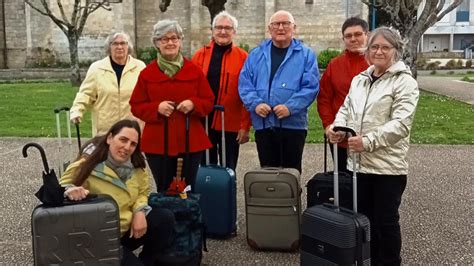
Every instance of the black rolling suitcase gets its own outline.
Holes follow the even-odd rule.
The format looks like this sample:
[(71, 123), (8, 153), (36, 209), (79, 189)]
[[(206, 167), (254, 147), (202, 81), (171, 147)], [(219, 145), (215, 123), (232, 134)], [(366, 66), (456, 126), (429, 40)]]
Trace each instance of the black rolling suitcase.
[[(302, 240), (300, 261), (301, 265), (370, 265), (370, 223), (368, 218), (364, 215), (357, 213), (357, 180), (356, 171), (355, 154), (353, 154), (354, 169), (353, 182), (353, 210), (339, 207), (337, 157), (337, 148), (335, 143), (334, 150), (335, 150), (334, 171), (334, 204), (326, 204), (313, 206), (305, 210), (302, 217)], [(352, 130), (351, 134), (356, 134)]]
[[(307, 208), (311, 207), (315, 205), (326, 203), (334, 203), (334, 172), (327, 172), (327, 138), (324, 134), (324, 172), (320, 173), (316, 173), (306, 184), (307, 192)], [(339, 172), (339, 206), (346, 208), (351, 208), (352, 204), (352, 177), (348, 173), (344, 172)]]
[(64, 189), (60, 187), (54, 169), (50, 171), (43, 148), (39, 144), (29, 143), (23, 147), (23, 157), (27, 156), (26, 150), (30, 147), (35, 147), (39, 149), (45, 170), (43, 174), (43, 185), (36, 195), (43, 203), (34, 208), (31, 218), (32, 239), (34, 263), (36, 265), (120, 265), (120, 223), (118, 207), (116, 203), (110, 196), (104, 195), (91, 196), (82, 201), (75, 202), (64, 200), (63, 195)]

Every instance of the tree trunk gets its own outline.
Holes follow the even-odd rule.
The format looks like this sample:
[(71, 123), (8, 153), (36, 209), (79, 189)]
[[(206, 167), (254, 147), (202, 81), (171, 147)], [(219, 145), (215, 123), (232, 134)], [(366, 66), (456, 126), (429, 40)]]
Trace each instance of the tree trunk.
[(405, 61), (408, 65), (409, 66), (412, 73), (412, 75), (416, 80), (417, 76), (417, 51), (417, 44), (418, 42), (414, 40), (412, 40), (412, 41), (408, 43), (406, 50), (408, 54), (408, 56)]
[(220, 12), (224, 10), (225, 10), (225, 2), (226, 4), (227, 0), (202, 0), (201, 3), (203, 5), (207, 7), (210, 13), (211, 20), (211, 24), (215, 16), (216, 15)]
[(415, 26), (414, 26), (406, 38), (409, 40), (406, 46), (404, 59), (405, 61), (409, 66), (412, 72), (413, 77), (416, 79), (417, 77), (417, 65), (418, 49), (418, 45), (422, 36), (422, 31), (421, 31)]
[(80, 71), (78, 55), (78, 44), (79, 36), (74, 32), (69, 32), (68, 35), (69, 46), (70, 58), (70, 81), (73, 86), (80, 86), (81, 82)]

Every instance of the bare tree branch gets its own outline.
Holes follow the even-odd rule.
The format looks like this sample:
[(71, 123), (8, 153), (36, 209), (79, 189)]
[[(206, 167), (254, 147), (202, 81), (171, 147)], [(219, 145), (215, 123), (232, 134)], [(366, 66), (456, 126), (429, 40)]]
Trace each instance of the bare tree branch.
[[(82, 9), (82, 8), (80, 4), (81, 0), (75, 0), (74, 3), (73, 12), (72, 10), (71, 19), (72, 25), (77, 25), (77, 21), (80, 16), (80, 15), (78, 17), (78, 11), (79, 13), (80, 14), (80, 9)], [(87, 2), (86, 0), (86, 6), (87, 4), (88, 0)], [(62, 0), (57, 0), (60, 1)]]
[[(393, 27), (397, 28), (404, 39), (408, 40), (407, 49), (404, 55), (404, 60), (411, 67), (414, 74), (416, 77), (416, 68), (417, 50), (419, 42), (424, 32), (442, 18), (461, 4), (464, 0), (454, 0), (443, 10), (445, 6), (446, 0), (386, 0), (388, 1), (377, 0), (375, 4), (370, 0), (362, 0), (360, 1), (370, 7), (375, 7), (378, 11), (382, 11), (390, 17), (390, 19), (384, 21)], [(421, 12), (418, 16), (418, 8), (422, 8)]]
[[(454, 0), (448, 8), (446, 8), (443, 12), (439, 13), (438, 18), (436, 21), (436, 22), (441, 20), (444, 16), (453, 10), (463, 2), (463, 0)], [(444, 1), (443, 2), (444, 4)]]
[(42, 5), (42, 9), (34, 4), (33, 4), (32, 0), (25, 0), (23, 1), (40, 14), (48, 17), (61, 29), (68, 39), (71, 64), (71, 69), (70, 80), (73, 85), (79, 85), (81, 81), (79, 68), (78, 47), (78, 43), (89, 15), (98, 9), (103, 8), (107, 10), (111, 10), (109, 0), (102, 0), (98, 3), (94, 3), (90, 0), (74, 0), (74, 4), (69, 19), (66, 13), (61, 0), (56, 0), (57, 6), (58, 6), (61, 19), (56, 16), (52, 11), (48, 3), (51, 0), (38, 0)]
[(64, 11), (63, 4), (62, 6), (61, 0), (57, 0), (57, 4), (61, 14), (63, 22), (67, 24), (70, 24), (68, 20)]
[(42, 10), (38, 7), (33, 4), (30, 0), (25, 0), (25, 3), (38, 12), (43, 15), (46, 16), (50, 17), (53, 22), (65, 33), (66, 33), (67, 29), (67, 25), (62, 21), (52, 14), (47, 2), (44, 0), (42, 0), (40, 1), (44, 9), (45, 10)]

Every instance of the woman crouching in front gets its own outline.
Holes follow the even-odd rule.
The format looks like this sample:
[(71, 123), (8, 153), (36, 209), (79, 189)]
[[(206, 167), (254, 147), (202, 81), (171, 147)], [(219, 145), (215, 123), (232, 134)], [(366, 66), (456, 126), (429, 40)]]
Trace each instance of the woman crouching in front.
[[(174, 217), (171, 211), (164, 209), (152, 209), (148, 204), (148, 196), (150, 192), (149, 177), (145, 170), (146, 164), (143, 156), (140, 151), (141, 132), (138, 122), (131, 120), (120, 120), (113, 125), (105, 135), (96, 137), (90, 141), (96, 146), (90, 155), (82, 157), (68, 167), (60, 181), (61, 185), (66, 187), (65, 195), (71, 200), (77, 201), (85, 198), (89, 193), (110, 195), (117, 203), (119, 207), (120, 221), (121, 243), (123, 252), (122, 265), (152, 265), (158, 255), (171, 241), (174, 224)], [(143, 248), (138, 258), (131, 252), (140, 247), (141, 245)]]

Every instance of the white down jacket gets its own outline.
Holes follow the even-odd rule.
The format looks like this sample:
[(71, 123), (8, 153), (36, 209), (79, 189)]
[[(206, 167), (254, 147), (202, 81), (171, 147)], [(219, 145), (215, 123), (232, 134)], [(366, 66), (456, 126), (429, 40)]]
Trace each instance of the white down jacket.
[[(374, 82), (370, 74), (374, 71), (374, 66), (370, 66), (367, 70), (354, 77), (351, 84), (350, 90), (334, 121), (334, 126), (348, 126), (354, 128), (357, 133), (363, 136), (363, 144), (365, 151), (359, 154), (357, 167), (359, 172), (364, 173), (391, 175), (405, 175), (409, 172), (406, 157), (409, 146), (409, 140), (411, 128), (419, 96), (418, 85), (407, 66), (401, 61), (394, 64), (379, 78)], [(352, 169), (353, 163), (351, 158), (348, 158), (348, 169)]]

